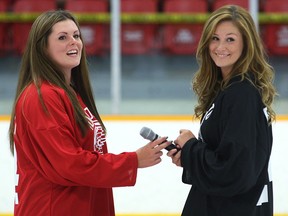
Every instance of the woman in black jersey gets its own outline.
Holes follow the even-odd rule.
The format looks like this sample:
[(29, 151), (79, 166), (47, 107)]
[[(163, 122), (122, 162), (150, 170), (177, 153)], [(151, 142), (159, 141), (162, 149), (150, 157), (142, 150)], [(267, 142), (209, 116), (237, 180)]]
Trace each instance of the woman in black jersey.
[(182, 129), (175, 142), (182, 149), (177, 154), (175, 149), (168, 152), (174, 164), (183, 167), (182, 181), (192, 186), (182, 213), (183, 216), (273, 216), (273, 204), (272, 183), (269, 173), (269, 162), (272, 145), (272, 131), (271, 124), (276, 115), (272, 108), (272, 104), (276, 91), (273, 85), (274, 72), (272, 68), (267, 62), (262, 43), (250, 14), (243, 8), (229, 4), (213, 12), (205, 24), (196, 55), (200, 67), (193, 79), (193, 88), (198, 98), (198, 104), (195, 108), (195, 116), (201, 118), (201, 125), (197, 139), (190, 130)]

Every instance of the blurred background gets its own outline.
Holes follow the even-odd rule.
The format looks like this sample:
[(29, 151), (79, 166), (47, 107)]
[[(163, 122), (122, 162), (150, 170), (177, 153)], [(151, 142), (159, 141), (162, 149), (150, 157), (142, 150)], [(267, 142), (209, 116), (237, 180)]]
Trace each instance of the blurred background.
[[(288, 70), (288, 0), (148, 0), (123, 0), (119, 1), (95, 0), (0, 0), (0, 115), (10, 115), (12, 104), (14, 98), (21, 56), (25, 47), (29, 30), (34, 19), (43, 11), (54, 9), (66, 9), (72, 11), (80, 22), (82, 33), (86, 47), (92, 83), (99, 112), (105, 114), (193, 114), (195, 102), (195, 96), (191, 88), (191, 80), (198, 67), (195, 57), (195, 53), (203, 25), (210, 12), (225, 4), (237, 4), (250, 10), (255, 20), (269, 56), (269, 61), (275, 69), (275, 82), (279, 95), (276, 99), (275, 108), (277, 114), (288, 114)], [(113, 30), (113, 22), (118, 24), (118, 32)], [(121, 13), (113, 17), (113, 10)], [(118, 48), (118, 52), (113, 51), (113, 46)]]
[[(288, 216), (288, 190), (287, 186), (288, 176), (287, 158), (288, 96), (288, 0), (98, 0), (0, 0), (0, 182), (0, 216), (13, 216), (14, 179), (14, 159), (9, 152), (7, 131), (9, 127), (9, 120), (17, 83), (19, 67), (29, 31), (34, 20), (41, 12), (56, 9), (70, 10), (79, 20), (88, 58), (91, 80), (99, 113), (103, 116), (109, 133), (108, 140), (110, 152), (132, 151), (141, 143), (145, 142), (139, 135), (140, 128), (145, 125), (164, 135), (169, 135), (172, 139), (177, 136), (179, 128), (192, 128), (196, 132), (199, 128), (198, 122), (191, 122), (197, 100), (191, 88), (191, 80), (198, 67), (195, 57), (195, 53), (204, 23), (211, 12), (225, 4), (237, 4), (249, 10), (257, 26), (267, 52), (269, 61), (275, 70), (275, 85), (279, 94), (273, 104), (279, 119), (274, 128), (274, 146), (272, 156), (272, 170), (274, 174), (275, 216)], [(179, 216), (190, 187), (181, 183), (181, 170), (171, 165), (169, 158), (163, 156), (163, 163), (148, 170), (140, 170), (136, 187), (115, 189), (115, 203), (118, 216), (155, 215)], [(125, 135), (129, 130), (129, 136)], [(155, 179), (161, 181), (155, 183)]]

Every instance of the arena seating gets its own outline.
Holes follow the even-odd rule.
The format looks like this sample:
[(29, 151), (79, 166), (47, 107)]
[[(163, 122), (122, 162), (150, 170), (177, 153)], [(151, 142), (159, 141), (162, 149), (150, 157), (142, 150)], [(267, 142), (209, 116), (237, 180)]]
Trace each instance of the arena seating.
[[(263, 33), (264, 40), (268, 50), (268, 54), (273, 55), (288, 55), (288, 24), (266, 24), (268, 25), (264, 25), (262, 35)], [(286, 13), (287, 15), (288, 7), (287, 1), (279, 0), (266, 0), (266, 1), (264, 5), (264, 12), (271, 13)]]
[[(128, 54), (126, 55), (137, 54), (144, 54), (148, 53), (153, 49), (153, 45), (155, 37), (156, 25), (154, 24), (131, 24), (123, 23), (121, 27), (122, 27), (121, 32), (121, 46), (122, 54)], [(121, 12), (125, 13), (157, 13), (157, 0), (144, 0), (140, 1), (134, 0), (121, 0)]]
[[(173, 54), (194, 54), (197, 48), (199, 40), (200, 39), (203, 26), (203, 24), (186, 24), (176, 23), (178, 24), (170, 23), (164, 25), (163, 30), (163, 47), (164, 51)], [(187, 14), (196, 13), (207, 13), (207, 1), (203, 0), (164, 0), (164, 13), (168, 14), (175, 13)]]
[[(4, 55), (7, 50), (7, 45), (9, 44), (8, 39), (9, 34), (8, 29), (8, 24), (6, 23), (0, 23), (0, 56)], [(8, 3), (4, 1), (0, 1), (0, 12), (6, 12), (8, 7)]]
[[(136, 20), (131, 20), (131, 22), (121, 22), (121, 54), (128, 55), (158, 53), (180, 55), (186, 55), (195, 54), (202, 31), (203, 23), (175, 23), (159, 22), (149, 23), (133, 22)], [(0, 13), (8, 12), (8, 21), (4, 20), (0, 22), (0, 50), (2, 56), (13, 53), (22, 54), (26, 45), (27, 39), (33, 20), (26, 20), (12, 21), (9, 19), (10, 15), (17, 17), (17, 14), (23, 12), (26, 18), (32, 15), (28, 13), (39, 13), (59, 7), (59, 2), (63, 2), (63, 8), (72, 11), (77, 17), (77, 13), (86, 14), (111, 13), (111, 0), (43, 0), (39, 1), (33, 0), (0, 0)], [(181, 14), (189, 14), (190, 15), (200, 13), (206, 14), (224, 5), (231, 4), (235, 4), (243, 7), (249, 10), (249, 0), (147, 0), (121, 0), (121, 13), (137, 14), (152, 13), (157, 13), (166, 15)], [(81, 31), (86, 50), (88, 55), (101, 55), (110, 51), (111, 46), (110, 33), (110, 23), (80, 22)], [(260, 23), (260, 33), (266, 47), (269, 55), (288, 55), (288, 24), (265, 23)], [(268, 13), (287, 13), (288, 9), (288, 5), (286, 1), (280, 0), (259, 0), (259, 12)]]
[(248, 1), (250, 0), (232, 0), (234, 1), (228, 0), (214, 0), (213, 4), (212, 5), (212, 9), (213, 11), (225, 5), (231, 5), (231, 4), (240, 6), (244, 8), (249, 9), (249, 3)]
[[(40, 13), (44, 11), (55, 9), (56, 3), (55, 5), (55, 1), (47, 0), (36, 1), (34, 0), (20, 0), (15, 2), (12, 8), (13, 12), (22, 13), (28, 12), (31, 13)], [(23, 53), (26, 46), (26, 42), (28, 38), (29, 32), (32, 25), (32, 20), (30, 24), (30, 22), (21, 22), (13, 23), (12, 26), (12, 31), (13, 49), (17, 54), (21, 54)]]
[[(83, 41), (85, 45), (87, 55), (100, 55), (104, 53), (104, 28), (107, 28), (108, 24), (98, 23), (80, 23), (80, 25)], [(99, 0), (83, 0), (75, 1), (69, 0), (71, 1), (67, 1), (65, 9), (66, 9), (76, 14), (77, 13), (86, 13), (90, 14), (94, 13), (94, 14), (99, 12), (103, 13), (107, 13), (108, 11), (108, 3), (107, 1)]]

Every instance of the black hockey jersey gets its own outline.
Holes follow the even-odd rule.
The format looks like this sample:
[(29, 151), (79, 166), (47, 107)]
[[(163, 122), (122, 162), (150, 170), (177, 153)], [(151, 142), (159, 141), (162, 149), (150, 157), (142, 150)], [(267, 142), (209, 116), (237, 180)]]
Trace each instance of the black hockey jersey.
[(183, 167), (183, 174), (182, 179), (184, 183), (191, 184), (192, 186), (183, 210), (182, 216), (273, 216), (273, 205), (272, 182), (269, 176), (269, 162), (272, 145), (272, 127), (269, 122), (266, 108), (262, 102), (260, 94), (256, 87), (249, 80), (240, 81), (240, 76), (232, 78), (229, 87), (219, 93), (202, 119), (198, 139), (193, 138), (184, 145), (181, 155), (181, 163)]

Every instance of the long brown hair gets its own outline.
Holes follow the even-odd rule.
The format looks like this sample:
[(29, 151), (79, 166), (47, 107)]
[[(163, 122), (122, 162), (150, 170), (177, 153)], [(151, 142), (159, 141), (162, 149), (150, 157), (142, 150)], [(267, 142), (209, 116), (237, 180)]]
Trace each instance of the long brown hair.
[[(236, 75), (240, 75), (242, 79), (248, 79), (254, 84), (261, 94), (262, 100), (267, 107), (269, 116), (271, 120), (275, 120), (276, 115), (272, 108), (272, 103), (276, 94), (277, 94), (274, 85), (273, 87), (274, 73), (273, 68), (268, 64), (266, 54), (252, 18), (246, 10), (238, 6), (232, 5), (228, 5), (220, 8), (212, 13), (206, 22), (201, 37), (197, 51), (196, 56), (199, 65), (199, 69), (194, 76), (192, 81), (193, 89), (198, 97), (198, 104), (195, 108), (195, 116), (199, 117), (203, 115), (210, 105), (218, 92), (226, 87), (232, 77)], [(209, 54), (209, 45), (216, 28), (219, 23), (225, 21), (231, 21), (238, 28), (242, 35), (244, 47), (241, 55), (237, 62), (234, 65), (228, 79), (223, 80), (221, 74), (220, 68), (216, 66)], [(255, 82), (249, 79), (248, 72), (252, 73), (255, 78)]]
[[(75, 18), (69, 11), (57, 10), (55, 11), (49, 11), (44, 13), (37, 17), (32, 26), (29, 35), (26, 47), (22, 59), (14, 103), (11, 118), (9, 131), (10, 143), (10, 148), (13, 155), (14, 148), (14, 124), (15, 106), (21, 94), (29, 84), (34, 83), (38, 91), (39, 98), (45, 111), (46, 109), (40, 90), (41, 82), (46, 81), (65, 90), (71, 102), (74, 109), (77, 124), (78, 124), (84, 136), (88, 127), (88, 123), (83, 110), (78, 101), (76, 96), (68, 85), (66, 84), (64, 74), (53, 62), (49, 57), (46, 52), (48, 40), (48, 36), (51, 34), (52, 28), (56, 23), (69, 19), (75, 23), (80, 31), (79, 24)], [(94, 99), (90, 82), (86, 56), (85, 47), (83, 46), (80, 63), (79, 65), (72, 69), (71, 80), (74, 89), (82, 98), (85, 104), (97, 119), (105, 131), (105, 127), (97, 110)], [(80, 32), (80, 37), (82, 41), (81, 34)]]

